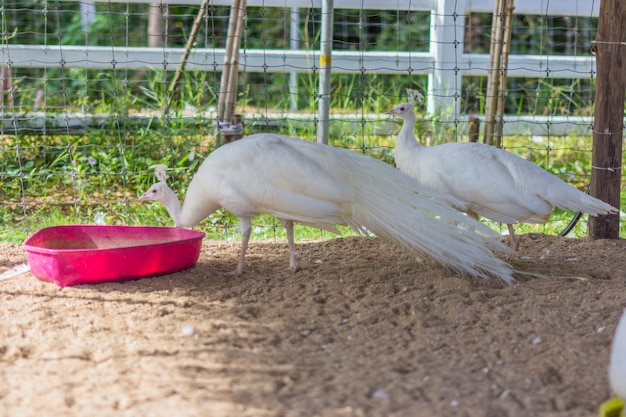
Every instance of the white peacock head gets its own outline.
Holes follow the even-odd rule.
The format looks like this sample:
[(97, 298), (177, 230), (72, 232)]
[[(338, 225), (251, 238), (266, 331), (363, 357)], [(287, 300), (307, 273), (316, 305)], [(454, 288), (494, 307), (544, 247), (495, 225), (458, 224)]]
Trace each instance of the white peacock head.
[(171, 193), (169, 188), (165, 182), (157, 182), (150, 187), (138, 200), (141, 201), (156, 201), (164, 203), (170, 198)]
[(414, 111), (414, 107), (412, 104), (408, 103), (402, 103), (397, 105), (392, 109), (385, 113), (387, 114), (396, 115), (402, 117), (406, 115), (412, 114)]

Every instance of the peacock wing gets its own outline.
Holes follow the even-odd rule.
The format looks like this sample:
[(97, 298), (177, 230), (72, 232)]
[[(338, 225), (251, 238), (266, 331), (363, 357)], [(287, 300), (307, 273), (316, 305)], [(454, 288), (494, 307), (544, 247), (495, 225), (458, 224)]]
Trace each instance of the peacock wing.
[(449, 193), (466, 202), (471, 210), (489, 219), (507, 223), (545, 221), (552, 210), (552, 205), (543, 197), (546, 181), (545, 174), (550, 174), (526, 160), (494, 147), (476, 143), (458, 142), (427, 148), (437, 154), (432, 159), (433, 181), (437, 181), (446, 188), (438, 191)]
[(298, 146), (307, 141), (273, 134), (256, 134), (220, 148), (211, 155), (212, 160), (209, 165), (215, 187), (213, 191), (222, 205), (237, 216), (252, 216), (263, 212), (281, 218), (314, 225), (321, 227), (328, 223), (342, 223), (341, 218), (348, 214), (346, 204), (350, 202), (352, 194), (350, 187), (324, 170), (311, 153), (315, 151), (314, 147)]

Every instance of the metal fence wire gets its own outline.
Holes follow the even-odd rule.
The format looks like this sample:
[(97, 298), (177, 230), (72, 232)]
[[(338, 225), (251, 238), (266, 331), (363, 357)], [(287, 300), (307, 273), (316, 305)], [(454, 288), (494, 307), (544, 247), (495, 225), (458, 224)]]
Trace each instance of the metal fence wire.
[[(153, 167), (162, 162), (170, 167), (172, 186), (181, 196), (198, 164), (221, 142), (216, 122), (229, 26), (230, 2), (210, 0), (172, 102), (168, 91), (199, 10), (200, 2), (26, 1), (2, 1), (0, 60), (0, 183), (0, 218), (7, 233), (21, 236), (47, 225), (64, 222), (126, 224), (168, 221), (164, 211), (150, 218), (134, 201), (153, 181)], [(406, 97), (406, 88), (422, 91), (425, 100), (417, 106), (419, 121), (416, 134), (425, 145), (467, 140), (470, 116), (483, 117), (493, 5), (491, 1), (466, 0), (461, 10), (456, 1), (396, 1), (383, 6), (345, 0), (336, 2), (333, 11), (330, 116), (327, 121), (319, 114), (320, 40), (323, 18), (319, 1), (247, 1), (235, 87), (235, 112), (241, 117), (245, 133), (272, 131), (314, 140), (321, 124), (328, 122), (329, 144), (363, 152), (393, 163), (391, 152), (400, 125), (383, 113)], [(589, 183), (594, 85), (594, 58), (591, 51), (597, 28), (598, 2), (582, 0), (565, 3), (528, 0), (515, 9), (505, 108), (504, 147), (540, 165), (581, 190)], [(218, 212), (202, 226), (224, 235), (235, 229), (228, 214)], [(574, 214), (556, 215), (547, 227), (561, 231)], [(257, 225), (271, 238), (277, 227), (262, 220)], [(584, 221), (576, 234), (585, 234)]]

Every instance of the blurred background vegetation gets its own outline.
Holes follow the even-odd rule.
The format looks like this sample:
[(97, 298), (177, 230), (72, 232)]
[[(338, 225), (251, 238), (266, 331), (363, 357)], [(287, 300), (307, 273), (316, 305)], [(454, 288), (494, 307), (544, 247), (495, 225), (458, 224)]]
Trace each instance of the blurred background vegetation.
[[(93, 15), (86, 27), (79, 2), (64, 1), (51, 4), (34, 0), (3, 2), (3, 31), (15, 34), (5, 44), (77, 45), (135, 47), (148, 46), (148, 4), (95, 3)], [(47, 110), (77, 106), (94, 111), (107, 111), (116, 107), (143, 110), (147, 108), (160, 109), (163, 83), (172, 73), (119, 70), (110, 71), (54, 68), (14, 68), (14, 82), (18, 83), (17, 106), (30, 108), (40, 90), (45, 89)], [(351, 9), (335, 9), (333, 50), (371, 51), (376, 50), (426, 52), (429, 47), (430, 12)], [(590, 56), (597, 25), (597, 17), (531, 15), (514, 15), (511, 54)], [(534, 78), (508, 80), (506, 114), (589, 114), (593, 96), (593, 79), (590, 73), (588, 79)], [(396, 76), (369, 74), (333, 74), (334, 104), (338, 107), (369, 111), (381, 110), (376, 94), (414, 86), (426, 87), (423, 80), (415, 81), (407, 74)], [(292, 8), (248, 7), (242, 49), (290, 49)], [(243, 72), (241, 93), (247, 106), (285, 110), (290, 93), (286, 89), (288, 74), (250, 73)], [(207, 64), (207, 71), (187, 74), (190, 89), (184, 89), (180, 104), (187, 104), (201, 109), (214, 103), (219, 86), (220, 73)], [(167, 47), (184, 47), (200, 6), (191, 5), (171, 5), (160, 9), (167, 12), (167, 31), (163, 41)], [(225, 48), (230, 7), (210, 6), (195, 47), (202, 48)], [(489, 54), (491, 23), (491, 13), (474, 13), (466, 16), (464, 53)], [(300, 9), (299, 49), (319, 50), (320, 9)], [(483, 77), (469, 77), (464, 81), (462, 99), (465, 113), (481, 112), (486, 83)], [(304, 109), (312, 105), (316, 83), (312, 74), (299, 74), (299, 84), (303, 86), (298, 97), (298, 107)], [(392, 104), (394, 97), (388, 94), (380, 94)]]

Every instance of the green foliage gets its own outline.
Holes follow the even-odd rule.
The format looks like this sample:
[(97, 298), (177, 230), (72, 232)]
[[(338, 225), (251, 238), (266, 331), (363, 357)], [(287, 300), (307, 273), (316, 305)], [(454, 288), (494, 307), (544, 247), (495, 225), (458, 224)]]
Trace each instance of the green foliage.
[[(590, 79), (536, 78), (508, 78), (507, 83), (504, 112), (508, 114), (561, 115), (592, 116), (592, 107), (594, 96), (594, 81)], [(485, 105), (484, 100), (486, 95), (487, 77), (472, 76), (463, 78), (463, 94), (461, 98), (461, 107), (465, 113), (484, 114)]]
[[(590, 54), (589, 46), (595, 38), (598, 18), (591, 16), (562, 16), (514, 14), (512, 21), (511, 54), (558, 55), (580, 55), (585, 56)], [(466, 18), (467, 22), (465, 30), (464, 45), (466, 53), (474, 53), (489, 54), (490, 48), (492, 13), (470, 13)]]
[[(169, 147), (163, 150), (164, 137), (160, 131), (147, 130), (132, 136), (128, 135), (122, 142), (111, 144), (108, 132), (91, 132), (88, 136), (78, 137), (67, 144), (62, 144), (66, 137), (44, 137), (49, 144), (44, 155), (36, 151), (41, 149), (26, 145), (19, 152), (5, 152), (0, 183), (5, 203), (0, 209), (1, 240), (20, 241), (28, 234), (39, 228), (51, 225), (73, 223), (93, 223), (97, 213), (104, 213), (106, 224), (171, 224), (171, 220), (163, 207), (155, 203), (139, 203), (135, 199), (154, 182), (153, 169), (158, 162), (169, 166), (170, 183), (179, 196), (183, 196), (187, 185), (203, 159), (202, 155), (188, 150), (197, 146), (209, 150), (203, 156), (209, 155), (212, 146), (205, 147), (206, 138), (201, 134), (177, 138), (176, 130), (172, 128)], [(590, 176), (590, 138), (576, 137), (556, 137), (544, 138), (540, 141), (526, 137), (506, 138), (506, 149), (534, 162), (582, 190), (586, 189)], [(394, 135), (357, 135), (335, 136), (333, 145), (351, 149), (393, 162), (388, 151), (393, 147)], [(209, 216), (200, 226), (210, 237), (238, 239), (238, 221), (233, 215), (222, 209)], [(520, 225), (515, 228), (520, 232), (558, 233), (565, 227), (574, 213), (557, 211), (548, 225)], [(284, 238), (282, 228), (271, 216), (260, 216), (254, 220), (254, 238)], [(300, 238), (312, 239), (329, 238), (329, 234), (299, 226), (297, 230)], [(584, 219), (570, 236), (586, 235), (586, 220)], [(41, 139), (24, 135), (21, 139), (25, 145)], [(17, 149), (14, 144), (3, 149)], [(341, 233), (350, 234), (349, 229), (343, 229)], [(499, 225), (493, 224), (494, 229), (499, 230)]]

